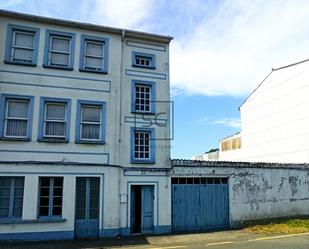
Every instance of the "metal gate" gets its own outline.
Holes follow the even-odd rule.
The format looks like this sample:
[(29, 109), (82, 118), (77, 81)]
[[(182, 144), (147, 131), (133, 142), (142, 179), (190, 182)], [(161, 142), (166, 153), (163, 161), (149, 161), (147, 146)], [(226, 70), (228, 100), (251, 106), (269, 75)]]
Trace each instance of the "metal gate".
[(228, 182), (228, 178), (172, 178), (172, 227), (173, 231), (187, 231), (210, 230), (214, 230), (225, 229), (229, 227), (229, 215)]

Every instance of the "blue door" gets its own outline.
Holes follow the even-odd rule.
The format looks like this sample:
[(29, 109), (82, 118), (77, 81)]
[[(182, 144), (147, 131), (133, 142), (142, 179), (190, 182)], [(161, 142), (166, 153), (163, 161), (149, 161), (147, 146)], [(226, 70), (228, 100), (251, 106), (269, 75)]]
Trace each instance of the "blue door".
[(76, 200), (75, 223), (75, 238), (95, 238), (99, 236), (99, 204), (100, 182), (100, 177), (78, 177), (76, 180)]
[(187, 231), (210, 230), (217, 230), (229, 228), (229, 212), (228, 189), (227, 178), (178, 178), (172, 179), (172, 227), (173, 231)]
[(154, 187), (152, 186), (143, 186), (142, 189), (142, 233), (151, 233), (153, 232), (154, 220)]
[(154, 224), (154, 186), (140, 185), (131, 185), (130, 211), (130, 227), (131, 233), (152, 233)]

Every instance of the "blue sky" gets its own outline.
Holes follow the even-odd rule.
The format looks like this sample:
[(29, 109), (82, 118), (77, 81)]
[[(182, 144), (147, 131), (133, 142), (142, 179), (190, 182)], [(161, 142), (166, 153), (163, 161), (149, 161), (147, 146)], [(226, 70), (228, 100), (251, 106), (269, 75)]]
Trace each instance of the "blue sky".
[(278, 67), (308, 58), (309, 44), (309, 9), (307, 0), (258, 0), (254, 1), (242, 0), (114, 0), (64, 0), (60, 1), (42, 0), (0, 0), (0, 8), (40, 15), (117, 27), (133, 29), (148, 32), (170, 35), (174, 37), (170, 47), (171, 77), (171, 87), (172, 99), (175, 103), (175, 139), (172, 144), (172, 158), (189, 158), (218, 146), (218, 139), (239, 131), (240, 125), (238, 107), (248, 95), (270, 71), (272, 67)]

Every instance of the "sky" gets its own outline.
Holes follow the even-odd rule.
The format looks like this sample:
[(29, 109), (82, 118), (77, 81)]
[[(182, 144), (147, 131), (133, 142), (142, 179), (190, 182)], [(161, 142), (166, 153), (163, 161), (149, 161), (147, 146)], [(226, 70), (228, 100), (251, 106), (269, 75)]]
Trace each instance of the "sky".
[(171, 94), (175, 109), (174, 114), (174, 129), (175, 135), (172, 144), (172, 158), (189, 158), (202, 153), (218, 146), (219, 139), (232, 134), (240, 130), (240, 115), (238, 107), (272, 69), (309, 58), (309, 4), (307, 0), (257, 0), (253, 1), (245, 0), (78, 0), (0, 0), (0, 8), (15, 11), (39, 15), (116, 27), (173, 36), (174, 40), (170, 43), (170, 72)]

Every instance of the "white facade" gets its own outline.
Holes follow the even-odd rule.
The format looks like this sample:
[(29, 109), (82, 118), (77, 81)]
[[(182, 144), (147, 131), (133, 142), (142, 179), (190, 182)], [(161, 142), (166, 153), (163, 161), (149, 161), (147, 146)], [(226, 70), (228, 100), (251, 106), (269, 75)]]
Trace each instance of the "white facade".
[(210, 151), (203, 154), (192, 157), (192, 160), (196, 160), (209, 161), (215, 161), (219, 159), (219, 149), (215, 149), (215, 150)]
[[(22, 214), (20, 217), (0, 217), (0, 239), (62, 239), (73, 238), (76, 231), (76, 182), (78, 177), (99, 177), (99, 197), (98, 228), (100, 237), (131, 233), (131, 190), (133, 185), (151, 186), (154, 198), (151, 222), (152, 232), (168, 232), (170, 228), (170, 182), (165, 170), (170, 167), (169, 86), (169, 44), (171, 37), (161, 36), (111, 28), (1, 11), (0, 16), (0, 84), (1, 108), (0, 170), (0, 182), (11, 177), (20, 177), (24, 178)], [(61, 215), (53, 219), (40, 216), (40, 181), (41, 177), (61, 177), (63, 184)], [(6, 136), (8, 132), (8, 101), (25, 97), (29, 106), (33, 105), (33, 109), (29, 109), (27, 137), (21, 138)], [(66, 130), (64, 139), (46, 138), (48, 117), (47, 112), (47, 104), (64, 100), (66, 113)], [(94, 103), (94, 108), (100, 108), (100, 137), (97, 141), (81, 140), (81, 113), (78, 109)], [(19, 47), (11, 48), (17, 36), (16, 31), (35, 32), (33, 45), (34, 57), (31, 65), (10, 60)], [(85, 43), (83, 39), (88, 39), (102, 46), (103, 52), (103, 70), (96, 72), (90, 72), (81, 67), (86, 64)], [(65, 53), (57, 52), (56, 43), (47, 45), (53, 34), (56, 39), (66, 37), (70, 40), (70, 62), (66, 70), (48, 65), (52, 61), (51, 54), (59, 56), (58, 60), (66, 59)], [(142, 112), (134, 109), (135, 84), (149, 86), (151, 93), (151, 110)], [(135, 158), (133, 150), (135, 150), (133, 135), (135, 131), (150, 132), (149, 151), (144, 153), (145, 159)], [(136, 66), (136, 55), (150, 61), (150, 65), (146, 62)], [(161, 116), (155, 119), (157, 113)]]
[(220, 152), (220, 160), (227, 161), (247, 161), (270, 162), (295, 163), (309, 163), (309, 134), (308, 130), (309, 124), (309, 100), (308, 102), (309, 86), (308, 82), (309, 76), (308, 70), (309, 66), (308, 60), (303, 62), (276, 69), (274, 69), (271, 73), (249, 97), (240, 108), (241, 116), (241, 149), (232, 151)]

